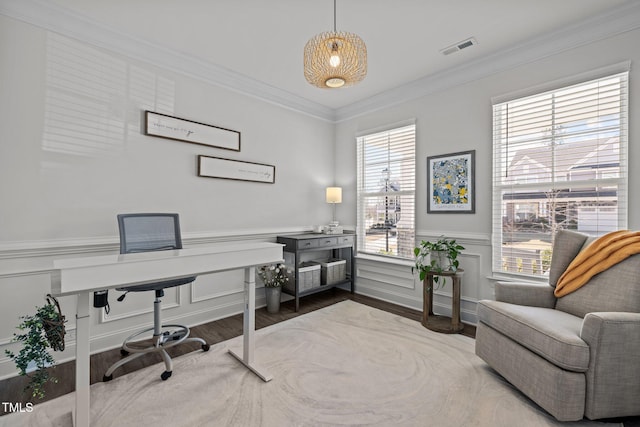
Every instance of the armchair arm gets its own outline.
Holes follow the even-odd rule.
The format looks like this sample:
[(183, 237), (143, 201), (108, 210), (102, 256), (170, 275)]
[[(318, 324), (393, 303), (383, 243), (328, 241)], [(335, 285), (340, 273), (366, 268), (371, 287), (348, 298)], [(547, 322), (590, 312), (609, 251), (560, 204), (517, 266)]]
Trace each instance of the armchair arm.
[(581, 338), (589, 345), (590, 351), (589, 369), (586, 373), (587, 383), (587, 391), (585, 415), (591, 419), (639, 415), (640, 411), (638, 404), (638, 396), (640, 396), (640, 313), (618, 312), (587, 313), (583, 321), (581, 333)]
[(556, 299), (554, 295), (554, 288), (547, 284), (537, 284), (518, 282), (497, 282), (495, 286), (495, 294), (496, 300), (513, 304), (550, 308), (554, 308), (556, 303)]

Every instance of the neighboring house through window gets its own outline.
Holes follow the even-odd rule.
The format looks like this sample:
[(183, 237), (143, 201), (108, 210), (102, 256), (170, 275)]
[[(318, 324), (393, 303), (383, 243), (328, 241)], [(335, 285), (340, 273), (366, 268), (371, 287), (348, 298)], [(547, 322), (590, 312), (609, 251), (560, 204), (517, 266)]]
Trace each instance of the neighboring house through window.
[(413, 249), (415, 245), (415, 124), (398, 126), (392, 129), (364, 134), (357, 137), (357, 216), (358, 252), (367, 254), (409, 259), (413, 259)]
[(628, 70), (541, 93), (494, 103), (493, 112), (494, 179), (493, 186), (493, 271), (500, 273), (512, 273), (539, 276), (547, 273), (550, 263), (553, 238), (559, 229), (570, 229), (596, 236), (627, 227), (627, 92)]

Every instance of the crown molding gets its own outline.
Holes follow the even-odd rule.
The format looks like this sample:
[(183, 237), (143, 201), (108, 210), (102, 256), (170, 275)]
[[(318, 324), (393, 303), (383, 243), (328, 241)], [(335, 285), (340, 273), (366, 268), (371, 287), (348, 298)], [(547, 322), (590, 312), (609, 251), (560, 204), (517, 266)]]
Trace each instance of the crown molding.
[(144, 61), (163, 68), (294, 111), (329, 122), (337, 123), (422, 97), (441, 90), (474, 81), (502, 71), (510, 69), (574, 48), (640, 28), (640, 2), (629, 2), (609, 12), (465, 64), (430, 75), (340, 108), (333, 109), (210, 62), (204, 61), (193, 56), (125, 34), (67, 9), (43, 0), (1, 0), (0, 5), (0, 14), (73, 38), (110, 50), (134, 59)]
[(562, 52), (640, 28), (640, 2), (629, 2), (629, 3), (598, 16), (513, 46), (509, 48), (441, 72), (432, 74), (349, 105), (336, 109), (336, 122), (341, 122), (409, 101), (452, 87), (478, 80), (500, 72), (518, 67)]
[(0, 14), (22, 21), (40, 28), (82, 41), (140, 61), (144, 61), (163, 68), (217, 86), (329, 122), (335, 122), (335, 113), (333, 109), (286, 91), (267, 84), (219, 65), (199, 59), (191, 55), (126, 34), (62, 7), (43, 0), (1, 0), (0, 5)]

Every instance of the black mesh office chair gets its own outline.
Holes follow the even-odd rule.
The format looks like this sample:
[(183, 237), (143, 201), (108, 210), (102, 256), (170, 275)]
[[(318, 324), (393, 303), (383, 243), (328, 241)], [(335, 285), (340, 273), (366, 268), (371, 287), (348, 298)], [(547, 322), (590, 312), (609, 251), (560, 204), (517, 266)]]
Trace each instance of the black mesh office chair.
[[(184, 342), (197, 342), (201, 344), (204, 351), (209, 351), (209, 345), (201, 338), (189, 338), (190, 329), (186, 326), (180, 325), (163, 325), (161, 321), (161, 299), (164, 295), (164, 289), (194, 282), (195, 277), (189, 277), (116, 289), (126, 293), (117, 299), (121, 302), (128, 292), (155, 291), (154, 310), (154, 327), (136, 333), (130, 336), (124, 341), (121, 352), (125, 357), (111, 366), (104, 375), (103, 381), (110, 381), (113, 377), (113, 372), (121, 366), (150, 352), (160, 352), (165, 363), (166, 370), (161, 375), (162, 380), (168, 379), (172, 373), (172, 362), (166, 349)], [(182, 249), (182, 245), (178, 214), (164, 213), (137, 213), (135, 214), (121, 214), (117, 216), (120, 236), (120, 253), (125, 254), (130, 253)], [(150, 332), (153, 332), (152, 345), (145, 347), (130, 345), (135, 340)]]

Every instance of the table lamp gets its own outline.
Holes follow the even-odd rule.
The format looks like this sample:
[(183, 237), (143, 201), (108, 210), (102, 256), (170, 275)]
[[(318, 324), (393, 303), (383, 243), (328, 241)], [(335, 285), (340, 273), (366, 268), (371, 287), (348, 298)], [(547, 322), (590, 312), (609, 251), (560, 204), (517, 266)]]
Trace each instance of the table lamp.
[(333, 216), (332, 221), (329, 225), (327, 229), (327, 234), (337, 234), (342, 233), (342, 229), (339, 224), (335, 217), (336, 208), (336, 204), (342, 203), (342, 187), (326, 187), (326, 202), (332, 204), (333, 204)]

